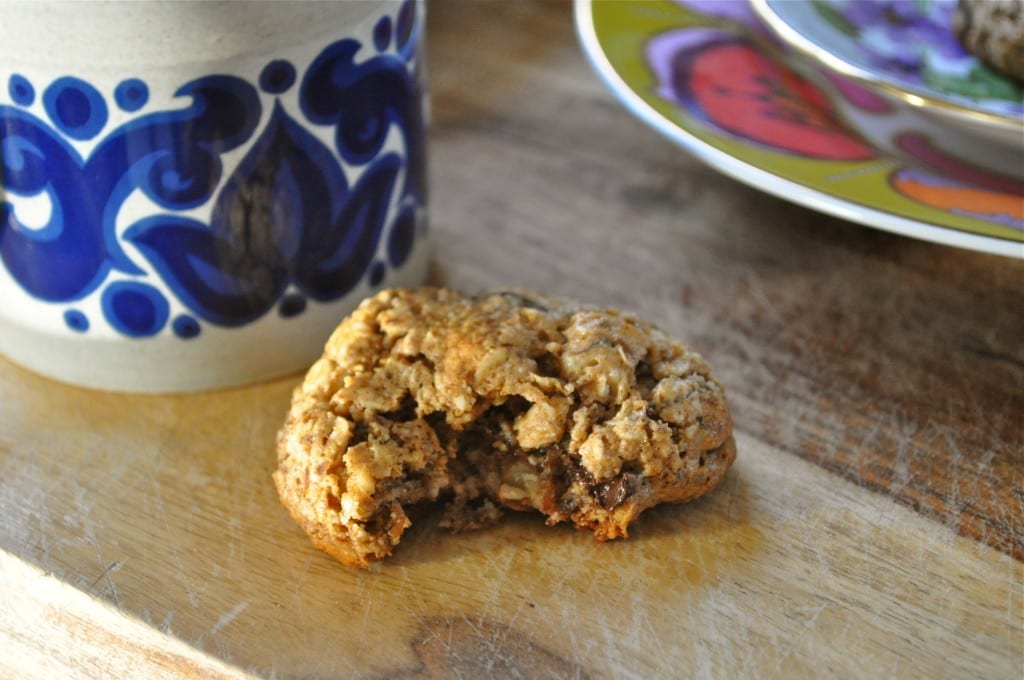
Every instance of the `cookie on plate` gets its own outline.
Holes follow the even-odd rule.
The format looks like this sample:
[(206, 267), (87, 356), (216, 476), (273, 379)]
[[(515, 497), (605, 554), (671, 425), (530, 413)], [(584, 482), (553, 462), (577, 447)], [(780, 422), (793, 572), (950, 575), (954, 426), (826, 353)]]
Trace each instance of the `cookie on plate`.
[(549, 524), (569, 522), (603, 540), (627, 536), (627, 528), (642, 511), (659, 503), (689, 501), (713, 489), (736, 458), (731, 421), (722, 386), (712, 377), (708, 363), (654, 327), (630, 315), (523, 292), (501, 292), (471, 298), (446, 289), (387, 290), (367, 300), (336, 329), (297, 390), (277, 441), (279, 465), (273, 477), (283, 504), (318, 547), (349, 566), (363, 566), (391, 554), (410, 522), (409, 509), (424, 502), (445, 501), (444, 525), (455, 530), (483, 527), (499, 518), (502, 508), (541, 511)]
[(953, 31), (966, 49), (995, 70), (1024, 82), (1024, 0), (959, 0), (953, 19)]

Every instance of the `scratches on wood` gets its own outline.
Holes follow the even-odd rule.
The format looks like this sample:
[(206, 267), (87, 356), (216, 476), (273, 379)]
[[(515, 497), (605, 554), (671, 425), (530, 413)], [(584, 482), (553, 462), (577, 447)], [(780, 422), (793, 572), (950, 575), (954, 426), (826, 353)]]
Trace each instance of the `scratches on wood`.
[(106, 579), (112, 590), (113, 586), (108, 576), (120, 569), (123, 564), (123, 560), (116, 560), (110, 563), (89, 586), (89, 590), (93, 590), (101, 580)]
[(4, 594), (0, 607), (0, 666), (9, 677), (39, 678), (56, 677), (78, 680), (103, 677), (190, 678), (209, 678), (213, 680), (242, 680), (250, 676), (130, 617), (15, 558), (0, 551), (0, 589)]
[(982, 359), (992, 361), (1004, 363), (1008, 367), (1015, 369), (1018, 375), (1019, 380), (1024, 374), (1024, 359), (1010, 354), (1003, 351), (996, 350), (974, 337), (963, 337), (960, 342), (960, 347), (967, 352)]
[(504, 623), (468, 616), (458, 617), (428, 617), (421, 621), (411, 645), (418, 662), (415, 668), (393, 674), (389, 673), (386, 677), (405, 680), (457, 678), (486, 678), (490, 677), (583, 680), (591, 677), (582, 667), (554, 653), (540, 642)]
[[(1013, 490), (1024, 464), (1022, 371), (1018, 339), (1024, 336), (1024, 269), (1010, 267), (1013, 277), (992, 266), (989, 259), (891, 237), (880, 239), (878, 268), (870, 272), (857, 249), (846, 248), (842, 238), (818, 239), (815, 264), (789, 252), (799, 250), (798, 241), (813, 236), (792, 224), (780, 234), (791, 241), (778, 248), (772, 266), (741, 254), (749, 274), (727, 289), (710, 292), (706, 304), (717, 306), (716, 319), (733, 330), (717, 339), (715, 360), (725, 356), (725, 383), (732, 384), (737, 423), (748, 431), (763, 433), (768, 440), (864, 486), (886, 494), (1014, 557), (1024, 559), (1024, 511)], [(939, 285), (942, 271), (973, 269), (960, 288)]]
[(242, 612), (250, 605), (249, 601), (243, 601), (238, 604), (228, 611), (223, 614), (214, 624), (210, 630), (210, 634), (214, 635), (227, 626)]

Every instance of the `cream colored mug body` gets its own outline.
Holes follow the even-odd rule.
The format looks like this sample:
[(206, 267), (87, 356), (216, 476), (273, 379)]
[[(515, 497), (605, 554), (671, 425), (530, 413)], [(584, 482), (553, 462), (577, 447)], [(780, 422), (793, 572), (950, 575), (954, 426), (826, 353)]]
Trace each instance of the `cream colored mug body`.
[(4, 2), (0, 35), (0, 353), (34, 371), (75, 384), (122, 391), (175, 392), (245, 384), (301, 370), (315, 359), (332, 328), (367, 295), (382, 287), (419, 285), (426, 273), (425, 93), (422, 69), (423, 2), (415, 0), (366, 0), (350, 2)]

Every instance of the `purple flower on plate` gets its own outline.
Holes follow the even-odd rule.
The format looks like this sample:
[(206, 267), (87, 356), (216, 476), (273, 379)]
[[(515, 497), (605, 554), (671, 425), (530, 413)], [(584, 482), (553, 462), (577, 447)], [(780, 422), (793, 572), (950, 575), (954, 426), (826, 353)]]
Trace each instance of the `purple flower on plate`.
[(844, 53), (851, 49), (856, 56), (850, 60), (884, 79), (918, 90), (923, 88), (976, 103), (983, 102), (989, 111), (1002, 115), (1020, 115), (1024, 96), (1019, 86), (989, 69), (964, 50), (952, 30), (952, 17), (958, 0), (810, 0), (807, 6), (834, 32), (832, 38)]
[(874, 67), (899, 72), (920, 82), (923, 71), (941, 64), (942, 70), (967, 71), (974, 61), (964, 50), (950, 29), (954, 3), (947, 0), (851, 0), (844, 2), (826, 2), (814, 0), (813, 4), (819, 14), (842, 32), (856, 39), (865, 56)]

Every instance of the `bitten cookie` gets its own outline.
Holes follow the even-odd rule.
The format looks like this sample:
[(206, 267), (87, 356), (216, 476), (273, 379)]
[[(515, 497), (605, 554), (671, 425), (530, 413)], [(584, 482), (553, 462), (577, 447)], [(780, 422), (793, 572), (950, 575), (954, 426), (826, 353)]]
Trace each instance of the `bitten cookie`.
[(528, 293), (501, 292), (472, 298), (444, 289), (386, 290), (365, 302), (334, 331), (319, 359), (294, 393), (291, 408), (277, 439), (279, 466), (273, 477), (283, 504), (318, 547), (349, 566), (363, 566), (391, 554), (410, 522), (408, 510), (416, 504), (442, 500), (447, 504), (443, 524), (455, 530), (481, 527), (499, 518), (501, 508), (541, 511), (549, 523), (570, 522), (604, 540), (627, 536), (627, 528), (642, 511), (659, 503), (689, 501), (711, 490), (720, 482), (736, 456), (730, 417), (722, 386), (712, 377), (707, 363), (653, 326), (616, 310), (592, 308)]
[(959, 0), (953, 19), (953, 31), (967, 50), (996, 70), (1024, 82), (1024, 0)]

